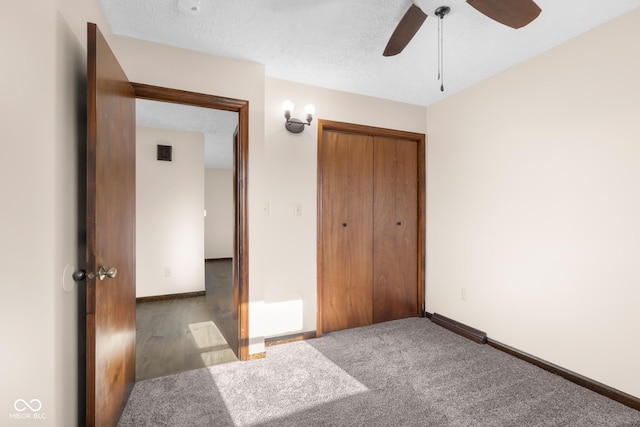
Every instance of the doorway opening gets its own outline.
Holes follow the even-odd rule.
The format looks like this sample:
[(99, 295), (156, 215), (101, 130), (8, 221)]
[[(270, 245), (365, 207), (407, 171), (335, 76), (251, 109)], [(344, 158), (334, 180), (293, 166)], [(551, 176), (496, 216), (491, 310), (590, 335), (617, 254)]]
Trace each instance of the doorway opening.
[[(187, 357), (202, 359), (193, 361), (196, 367), (203, 366), (227, 359), (236, 357), (241, 360), (248, 360), (248, 267), (247, 200), (248, 112), (248, 101), (191, 92), (136, 83), (132, 83), (137, 100), (151, 101), (214, 110), (231, 113), (237, 124), (230, 143), (233, 145), (229, 168), (226, 173), (233, 189), (228, 190), (232, 194), (233, 211), (231, 221), (231, 243), (230, 254), (218, 260), (214, 249), (214, 262), (206, 262), (206, 253), (201, 259), (201, 267), (205, 277), (205, 290), (200, 293), (191, 293), (197, 298), (173, 299), (168, 300), (165, 309), (170, 311), (172, 303), (174, 312), (163, 320), (175, 324), (175, 317), (172, 321), (170, 316), (180, 316), (186, 319), (197, 311), (216, 311), (216, 323), (212, 320), (188, 323), (188, 333), (198, 347), (208, 350), (199, 355), (197, 351)], [(159, 272), (168, 277), (172, 275), (172, 270), (168, 267)], [(216, 350), (227, 346), (232, 351), (225, 354)], [(179, 365), (188, 367), (190, 362), (181, 360)], [(188, 299), (198, 303), (190, 305), (185, 303)], [(185, 370), (176, 365), (175, 370)], [(212, 281), (216, 281), (216, 288), (212, 286)], [(176, 202), (168, 199), (167, 203)], [(160, 228), (157, 233), (164, 232)], [(162, 188), (157, 189), (162, 194)]]
[(233, 185), (235, 135), (238, 128), (238, 113), (188, 105), (136, 99), (136, 381), (237, 360), (237, 320), (234, 316), (233, 280), (235, 212)]

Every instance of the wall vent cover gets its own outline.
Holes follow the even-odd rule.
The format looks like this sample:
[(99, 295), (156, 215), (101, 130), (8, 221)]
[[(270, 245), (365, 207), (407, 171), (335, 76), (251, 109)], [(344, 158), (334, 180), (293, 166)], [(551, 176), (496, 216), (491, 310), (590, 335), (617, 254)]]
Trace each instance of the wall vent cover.
[(157, 160), (162, 161), (172, 161), (172, 146), (168, 145), (157, 145)]

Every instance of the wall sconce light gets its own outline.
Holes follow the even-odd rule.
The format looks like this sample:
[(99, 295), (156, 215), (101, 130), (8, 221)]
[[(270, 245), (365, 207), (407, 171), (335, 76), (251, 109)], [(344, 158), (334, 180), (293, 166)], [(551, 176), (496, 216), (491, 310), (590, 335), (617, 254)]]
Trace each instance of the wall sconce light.
[(306, 122), (295, 118), (291, 118), (291, 112), (293, 109), (295, 104), (290, 101), (285, 101), (283, 104), (284, 115), (286, 119), (285, 127), (289, 132), (294, 133), (300, 133), (304, 130), (305, 126), (309, 126), (313, 118), (313, 114), (315, 113), (315, 107), (311, 104), (306, 105), (304, 109), (306, 114)]

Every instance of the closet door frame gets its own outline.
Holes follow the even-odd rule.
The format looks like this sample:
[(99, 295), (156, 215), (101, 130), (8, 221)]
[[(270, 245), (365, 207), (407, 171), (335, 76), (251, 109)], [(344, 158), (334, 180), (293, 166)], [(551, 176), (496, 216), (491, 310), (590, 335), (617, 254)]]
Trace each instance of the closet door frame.
[(416, 317), (424, 316), (425, 310), (425, 267), (426, 237), (425, 233), (426, 223), (426, 138), (424, 134), (334, 121), (319, 119), (318, 124), (317, 150), (318, 156), (317, 174), (318, 172), (317, 187), (317, 317), (316, 336), (320, 337), (323, 333), (323, 234), (322, 226), (323, 221), (323, 208), (322, 204), (323, 196), (322, 180), (323, 166), (323, 133), (329, 131), (366, 135), (373, 137), (385, 137), (413, 141), (417, 143), (418, 153), (418, 178), (417, 247), (417, 298)]

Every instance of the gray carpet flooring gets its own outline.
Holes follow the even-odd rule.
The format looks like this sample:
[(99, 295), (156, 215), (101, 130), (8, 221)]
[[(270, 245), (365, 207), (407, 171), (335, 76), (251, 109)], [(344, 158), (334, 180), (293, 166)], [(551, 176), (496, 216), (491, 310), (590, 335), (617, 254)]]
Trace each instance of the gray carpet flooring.
[(266, 358), (248, 362), (235, 362), (137, 382), (118, 427), (141, 426), (432, 426), (640, 426), (640, 412), (606, 398), (486, 345), (480, 345), (458, 336), (424, 319), (411, 318), (327, 334), (321, 338), (269, 347)]

